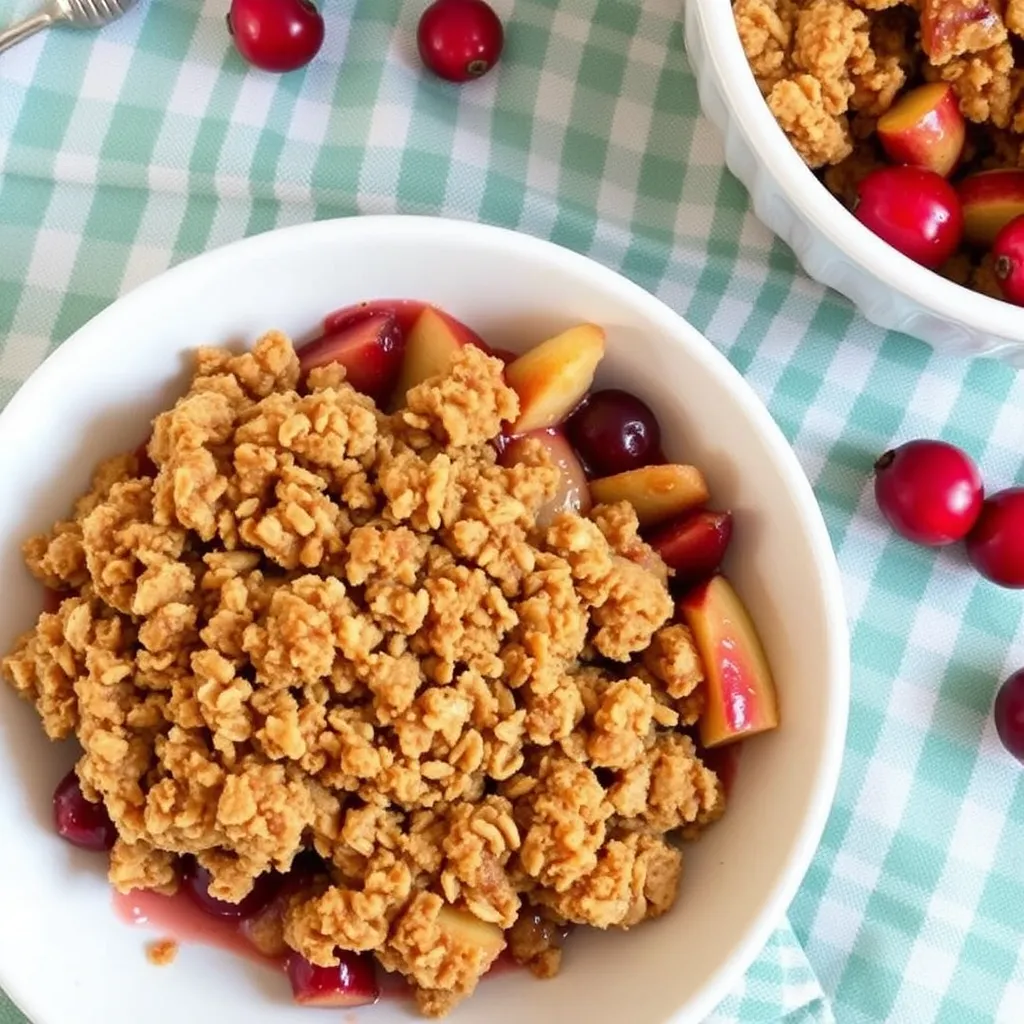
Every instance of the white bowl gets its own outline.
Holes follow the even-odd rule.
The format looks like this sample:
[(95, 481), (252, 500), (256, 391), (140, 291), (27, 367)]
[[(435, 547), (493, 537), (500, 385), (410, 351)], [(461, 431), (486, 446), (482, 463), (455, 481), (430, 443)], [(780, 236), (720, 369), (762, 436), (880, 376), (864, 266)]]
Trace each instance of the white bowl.
[(1024, 366), (1024, 310), (956, 285), (910, 260), (866, 228), (822, 185), (793, 148), (769, 110), (750, 71), (727, 0), (688, 0), (685, 9), (685, 45), (698, 86), (702, 110), (724, 136), (726, 164), (749, 191), (756, 216), (792, 248), (807, 274), (847, 296), (867, 319), (879, 326), (914, 336), (945, 352), (965, 356), (994, 355), (1016, 366)]
[[(66, 512), (99, 458), (134, 446), (145, 435), (149, 419), (180, 393), (188, 351), (198, 344), (249, 340), (272, 326), (303, 339), (325, 312), (367, 297), (409, 297), (439, 303), (498, 345), (521, 349), (578, 320), (591, 319), (607, 327), (610, 347), (600, 377), (640, 393), (661, 416), (669, 457), (691, 460), (705, 469), (717, 503), (735, 510), (737, 530), (728, 568), (760, 625), (781, 691), (783, 728), (747, 745), (732, 805), (724, 819), (688, 850), (683, 892), (673, 913), (632, 933), (575, 935), (558, 979), (541, 983), (518, 971), (485, 982), (451, 1020), (511, 1024), (573, 1020), (638, 1024), (700, 1020), (727, 994), (781, 918), (813, 856), (832, 800), (844, 743), (848, 696), (848, 640), (837, 568), (818, 506), (792, 451), (759, 400), (726, 360), (691, 327), (643, 290), (581, 256), (526, 236), (466, 223), (389, 217), (315, 223), (266, 234), (202, 256), (159, 277), (108, 308), (57, 350), (21, 389), (0, 417), (0, 572), (4, 581), (0, 640), (3, 650), (33, 619), (41, 594), (21, 565), (18, 542)], [(36, 1024), (173, 1024), (245, 1020), (249, 1024), (309, 1024), (320, 1016), (290, 1005), (285, 979), (219, 950), (186, 946), (172, 967), (154, 969), (142, 954), (145, 935), (115, 919), (101, 858), (72, 849), (55, 836), (48, 820), (52, 787), (74, 754), (45, 742), (32, 709), (0, 685), (0, 908), (0, 983)], [(413, 1019), (404, 1003), (384, 1003), (354, 1019), (383, 1024)]]

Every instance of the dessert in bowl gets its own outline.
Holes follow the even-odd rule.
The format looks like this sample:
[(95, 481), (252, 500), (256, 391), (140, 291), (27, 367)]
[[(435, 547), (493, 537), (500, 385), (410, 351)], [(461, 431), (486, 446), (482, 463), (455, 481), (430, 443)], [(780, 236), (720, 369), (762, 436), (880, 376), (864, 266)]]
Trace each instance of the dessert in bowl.
[[(120, 889), (189, 888), (229, 906), (253, 897), (269, 872), (305, 865), (285, 882), (284, 938), (296, 995), (324, 993), (318, 970), (367, 952), (414, 985), (421, 1011), (464, 1019), (587, 1013), (597, 1019), (700, 1019), (755, 954), (807, 866), (832, 795), (845, 722), (848, 651), (834, 563), (811, 490), (769, 417), (721, 357), (655, 299), (576, 255), (515, 235), (467, 225), (391, 219), (316, 224), (245, 242), (167, 274), (103, 313), (41, 369), (0, 419), (0, 433), (36, 419), (34, 452), (7, 465), (22, 497), (4, 512), (10, 589), (6, 646), (37, 617), (40, 587), (18, 567), (21, 541), (63, 523), (26, 549), (29, 563), (61, 596), (6, 665), (54, 735), (79, 735), (79, 784), (87, 800), (101, 797), (118, 831), (110, 875)], [(78, 750), (50, 754), (9, 692), (3, 694), (3, 756), (11, 762), (1, 799), (25, 821), (24, 839), (3, 852), (13, 919), (0, 935), (0, 980), (36, 1021), (60, 1020), (71, 1011), (66, 992), (39, 983), (40, 950), (107, 1019), (128, 1021), (144, 1002), (152, 1019), (244, 1012), (253, 1019), (302, 1019), (281, 974), (185, 945), (173, 967), (156, 971), (140, 953), (145, 936), (116, 920), (98, 862), (63, 845), (40, 822), (52, 788)], [(382, 413), (356, 385), (369, 337), (381, 344), (409, 304), (355, 310), (295, 356), (289, 337), (309, 342), (326, 310), (383, 295), (419, 300)], [(713, 559), (685, 581), (678, 614), (657, 549), (681, 566), (697, 547), (670, 521), (705, 504), (710, 494), (736, 527), (720, 574)], [(662, 437), (625, 473), (607, 444), (586, 450), (608, 417), (592, 413), (611, 386), (656, 413)], [(754, 714), (709, 716), (728, 673), (714, 669), (717, 648), (772, 668), (781, 711), (748, 688)], [(740, 775), (727, 801), (702, 751), (733, 738), (747, 731)], [(477, 981), (504, 948), (546, 976), (542, 984), (517, 971)], [(764, 645), (715, 633), (714, 621), (746, 622), (735, 594), (748, 606)], [(373, 1018), (403, 1020), (415, 1005), (385, 1000)], [(589, 388), (598, 389), (562, 433), (552, 430)], [(567, 473), (576, 447), (603, 467)], [(61, 409), (60, 424), (35, 414), (42, 394)], [(71, 938), (69, 956), (51, 948), (54, 927)], [(110, 938), (102, 956), (75, 934)], [(94, 463), (122, 453), (88, 484)], [(607, 978), (617, 963), (634, 983)], [(579, 925), (557, 951), (564, 925)], [(625, 786), (631, 768), (647, 781)]]
[(939, 349), (966, 355), (995, 355), (1019, 366), (1024, 360), (1024, 316), (1016, 306), (993, 295), (1018, 301), (1016, 239), (995, 242), (999, 230), (1022, 213), (1018, 68), (1014, 67), (1017, 24), (987, 0), (856, 4), (853, 0), (739, 1), (727, 5), (699, 0), (686, 8), (686, 43), (705, 113), (724, 134), (727, 164), (748, 189), (756, 216), (792, 247), (807, 274), (847, 296), (871, 322), (923, 339)]

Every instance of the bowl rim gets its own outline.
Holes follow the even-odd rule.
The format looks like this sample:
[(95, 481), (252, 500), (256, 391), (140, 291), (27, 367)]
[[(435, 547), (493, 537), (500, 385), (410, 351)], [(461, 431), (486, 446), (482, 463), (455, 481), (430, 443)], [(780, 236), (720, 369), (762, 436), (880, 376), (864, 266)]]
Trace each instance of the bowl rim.
[[(375, 215), (324, 220), (289, 226), (242, 239), (195, 256), (159, 274), (117, 299), (56, 347), (22, 385), (0, 415), (0, 441), (10, 418), (9, 410), (33, 405), (33, 393), (65, 375), (74, 355), (118, 323), (143, 315), (146, 305), (167, 294), (186, 293), (216, 267), (241, 258), (280, 257), (281, 245), (337, 244), (340, 238), (368, 233), (431, 242), (446, 234), (464, 240), (470, 235), (472, 244), (518, 253), (539, 263), (561, 267), (569, 275), (586, 276), (654, 323), (720, 380), (762, 435), (787, 489), (792, 493), (819, 580), (827, 640), (826, 702), (822, 751), (803, 821), (792, 843), (792, 854), (767, 894), (761, 910), (730, 954), (706, 980), (694, 998), (674, 1011), (695, 1021), (704, 1019), (721, 1002), (764, 947), (794, 897), (819, 846), (834, 799), (845, 749), (850, 693), (849, 633), (839, 569), (820, 507), (797, 456), (762, 401), (734, 366), (695, 328), (654, 295), (612, 269), (559, 244), (510, 229), (450, 218), (398, 215)], [(45, 1016), (36, 995), (0, 965), (0, 987), (34, 1024), (58, 1024)]]
[[(954, 323), (1008, 342), (1024, 342), (1024, 309), (964, 287), (914, 262), (868, 229), (820, 182), (796, 151), (770, 111), (758, 87), (739, 38), (730, 4), (717, 0), (690, 0), (703, 27), (706, 49), (732, 117), (759, 158), (759, 162), (788, 199), (821, 234), (881, 284), (917, 302), (919, 306)], [(859, 302), (849, 299), (862, 314)]]

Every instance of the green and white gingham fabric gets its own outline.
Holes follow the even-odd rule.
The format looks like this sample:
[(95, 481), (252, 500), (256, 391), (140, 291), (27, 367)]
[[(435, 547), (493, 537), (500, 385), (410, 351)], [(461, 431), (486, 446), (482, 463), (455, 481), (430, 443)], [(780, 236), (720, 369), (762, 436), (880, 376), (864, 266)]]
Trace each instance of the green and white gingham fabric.
[[(853, 694), (849, 740), (838, 796), (819, 851), (787, 918), (740, 985), (710, 1019), (715, 1022), (1022, 1024), (1024, 1015), (1024, 771), (999, 748), (989, 711), (998, 680), (1024, 663), (1021, 597), (975, 578), (958, 553), (912, 549), (880, 523), (869, 487), (871, 460), (892, 442), (937, 434), (969, 449), (995, 486), (1024, 482), (1024, 377), (994, 362), (956, 362), (864, 322), (844, 300), (805, 279), (787, 250), (752, 217), (743, 188), (724, 171), (721, 143), (702, 116), (683, 50), (680, 0), (496, 0), (508, 26), (506, 56), (496, 72), (465, 88), (424, 77), (415, 62), (414, 27), (425, 0), (326, 0), (327, 40), (318, 61), (302, 72), (279, 78), (248, 70), (231, 48), (224, 26), (226, 0), (143, 0), (137, 11), (97, 35), (57, 30), (0, 56), (0, 400), (6, 401), (48, 352), (115, 297), (176, 262), (247, 234), (309, 219), (383, 212), (442, 214), (514, 227), (589, 254), (650, 289), (706, 333), (752, 383), (796, 449), (821, 502), (843, 574), (853, 637)], [(27, 0), (0, 0), (0, 24), (25, 13)], [(0, 1024), (24, 1020), (0, 995)]]

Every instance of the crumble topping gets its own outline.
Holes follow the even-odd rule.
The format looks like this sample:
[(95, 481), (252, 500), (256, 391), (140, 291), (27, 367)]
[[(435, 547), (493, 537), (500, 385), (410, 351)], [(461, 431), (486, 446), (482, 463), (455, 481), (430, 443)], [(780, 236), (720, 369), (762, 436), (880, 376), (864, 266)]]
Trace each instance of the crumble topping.
[[(338, 949), (372, 951), (384, 967), (406, 976), (425, 1015), (441, 1015), (468, 994), (506, 946), (540, 978), (558, 972), (561, 939), (568, 925), (627, 928), (670, 909), (678, 892), (684, 857), (676, 839), (693, 837), (724, 810), (722, 788), (685, 731), (703, 707), (703, 673), (689, 630), (674, 622), (665, 566), (640, 537), (629, 505), (598, 506), (587, 519), (566, 511), (540, 526), (536, 512), (553, 496), (558, 472), (540, 451), (509, 469), (498, 465), (491, 441), (518, 413), (518, 397), (504, 382), (501, 362), (470, 345), (459, 351), (449, 372), (410, 389), (405, 407), (387, 415), (347, 384), (339, 365), (313, 369), (303, 383), (290, 340), (270, 332), (245, 355), (200, 348), (188, 392), (155, 420), (146, 453), (105, 460), (68, 518), (23, 545), (29, 569), (60, 597), (1, 663), (4, 676), (37, 710), (49, 738), (77, 737), (83, 752), (76, 768), (87, 799), (102, 801), (119, 831), (108, 871), (116, 888), (174, 892), (188, 856), (211, 872), (211, 895), (237, 903), (266, 870), (287, 872), (300, 851), (313, 847), (326, 866), (317, 882), (288, 901), (280, 926), (261, 926), (264, 946), (288, 945), (316, 964), (332, 965)], [(840, 71), (859, 72), (866, 43), (861, 23), (847, 14)], [(785, 18), (763, 2), (751, 5), (779, 47)], [(151, 954), (166, 963), (174, 957), (172, 943)]]

